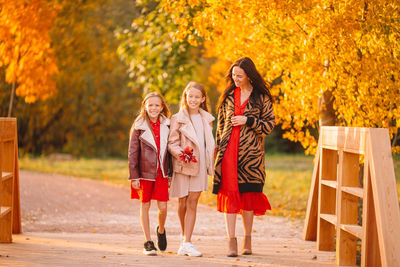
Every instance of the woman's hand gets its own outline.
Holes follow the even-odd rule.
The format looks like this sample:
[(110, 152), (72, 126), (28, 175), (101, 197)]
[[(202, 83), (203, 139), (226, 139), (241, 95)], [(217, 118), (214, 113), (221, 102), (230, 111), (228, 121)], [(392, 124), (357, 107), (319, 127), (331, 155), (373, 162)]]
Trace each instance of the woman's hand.
[(138, 180), (133, 180), (132, 183), (132, 187), (137, 190), (140, 189), (140, 181)]
[(246, 116), (233, 116), (231, 119), (232, 125), (235, 126), (241, 126), (246, 124), (247, 118)]

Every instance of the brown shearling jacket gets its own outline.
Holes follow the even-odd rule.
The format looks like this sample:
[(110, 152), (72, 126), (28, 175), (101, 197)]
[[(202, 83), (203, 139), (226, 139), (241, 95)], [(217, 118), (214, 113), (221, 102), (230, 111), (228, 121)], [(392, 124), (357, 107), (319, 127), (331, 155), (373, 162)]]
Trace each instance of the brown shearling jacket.
[(160, 153), (159, 160), (157, 160), (157, 149), (153, 134), (146, 120), (140, 117), (136, 120), (131, 133), (128, 152), (129, 172), (129, 180), (135, 180), (139, 179), (155, 181), (157, 174), (158, 163), (160, 162), (162, 171), (164, 177), (171, 177), (172, 170), (171, 163), (171, 157), (167, 149), (170, 120), (163, 116), (160, 119)]

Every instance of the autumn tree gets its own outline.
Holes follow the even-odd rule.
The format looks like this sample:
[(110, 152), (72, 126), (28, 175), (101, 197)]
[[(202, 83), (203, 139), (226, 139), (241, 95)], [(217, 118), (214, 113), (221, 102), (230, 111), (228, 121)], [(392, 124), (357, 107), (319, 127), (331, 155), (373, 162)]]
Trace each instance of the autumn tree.
[(60, 71), (56, 80), (58, 93), (44, 104), (49, 111), (37, 127), (39, 131), (45, 129), (49, 125), (46, 136), (51, 137), (53, 132), (52, 142), (56, 148), (75, 155), (125, 155), (130, 125), (137, 110), (136, 96), (128, 86), (126, 67), (119, 58), (116, 52), (119, 43), (115, 37), (115, 31), (120, 27), (126, 27), (136, 15), (136, 10), (131, 0), (85, 0), (73, 1), (63, 0), (59, 2), (61, 8), (51, 31), (51, 37), (53, 41)]
[[(54, 80), (57, 91), (45, 100), (38, 99), (35, 103), (26, 104), (18, 97), (16, 98), (15, 109), (18, 120), (20, 148), (27, 152), (36, 154), (56, 152), (64, 152), (82, 156), (125, 156), (130, 126), (140, 106), (140, 95), (136, 95), (128, 85), (128, 76), (125, 65), (120, 59), (116, 51), (119, 43), (115, 36), (115, 31), (119, 28), (127, 28), (138, 14), (131, 0), (80, 0), (74, 1), (62, 0), (46, 1), (53, 5), (57, 4), (57, 16), (54, 20), (49, 35), (59, 71)], [(0, 96), (0, 103), (4, 103), (4, 99), (10, 97), (8, 93)], [(4, 115), (4, 110), (0, 105), (0, 112)], [(0, 81), (2, 72), (0, 69)]]
[(55, 83), (53, 79), (58, 70), (56, 65), (54, 53), (50, 44), (49, 30), (56, 15), (56, 9), (49, 1), (41, 0), (16, 0), (12, 1), (0, 0), (0, 67), (5, 68), (5, 82), (12, 84), (12, 91), (10, 97), (8, 116), (11, 116), (12, 112), (14, 93), (24, 98), (27, 103), (32, 103), (39, 99), (46, 99), (56, 91)]
[(152, 1), (142, 1), (137, 5), (140, 11), (140, 15), (133, 22), (130, 28), (120, 30), (117, 36), (121, 43), (118, 50), (122, 58), (128, 66), (128, 70), (131, 81), (130, 83), (136, 92), (145, 94), (150, 91), (157, 91), (163, 94), (169, 104), (177, 104), (180, 96), (187, 83), (193, 79), (198, 80), (202, 80), (204, 75), (209, 74), (204, 67), (211, 65), (206, 59), (202, 59), (202, 47), (195, 47), (190, 44), (191, 36), (176, 36), (172, 34), (178, 30), (178, 26), (174, 23), (173, 18), (158, 2)]
[[(200, 37), (209, 57), (219, 58), (218, 64), (213, 69), (217, 75), (239, 56), (248, 56), (252, 58), (267, 80), (271, 81), (280, 76), (283, 82), (271, 90), (277, 101), (275, 108), (278, 121), (286, 131), (285, 137), (300, 142), (310, 152), (315, 151), (316, 143), (312, 130), (317, 132), (321, 109), (335, 125), (362, 127), (388, 127), (392, 138), (393, 152), (400, 152), (400, 147), (395, 145), (398, 140), (398, 130), (400, 126), (400, 113), (399, 70), (398, 72), (400, 45), (400, 3), (396, 1), (343, 1), (243, 1), (179, 0), (175, 1), (161, 0), (162, 6), (169, 11), (179, 29), (175, 36), (196, 40), (195, 44)], [(322, 96), (323, 100), (318, 103)]]

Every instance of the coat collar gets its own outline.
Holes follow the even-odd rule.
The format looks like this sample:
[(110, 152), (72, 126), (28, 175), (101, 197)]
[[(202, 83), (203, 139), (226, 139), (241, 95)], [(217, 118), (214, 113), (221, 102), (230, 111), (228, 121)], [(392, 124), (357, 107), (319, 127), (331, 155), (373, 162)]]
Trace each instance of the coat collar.
[[(191, 123), (190, 116), (188, 111), (187, 108), (182, 108), (177, 114), (177, 121), (180, 123)], [(200, 114), (204, 122), (209, 123), (210, 123), (216, 119), (211, 115), (211, 114), (204, 110), (200, 108), (199, 111)]]
[[(235, 105), (234, 100), (235, 102), (234, 95), (234, 91), (236, 90), (231, 90), (233, 91), (229, 92), (224, 102), (227, 107), (227, 112), (229, 113), (229, 117), (234, 115), (234, 107)], [(257, 106), (253, 103), (252, 99), (249, 99), (249, 100), (246, 106), (244, 115), (246, 115), (247, 114), (249, 110), (253, 110), (251, 109)]]
[(204, 121), (208, 124), (209, 124), (215, 120), (214, 116), (213, 116), (208, 112), (202, 109), (200, 109), (200, 113), (203, 119), (203, 121)]
[[(150, 130), (149, 126), (144, 118), (143, 118), (140, 114), (136, 120), (135, 119), (135, 124), (134, 129), (139, 130)], [(165, 116), (161, 114), (160, 117), (160, 126), (163, 125), (168, 127), (170, 124), (170, 120)]]
[[(188, 108), (183, 108), (176, 114), (177, 120), (177, 122), (183, 124), (181, 128), (180, 129), (181, 133), (183, 134), (192, 141), (195, 145), (199, 146), (197, 135), (194, 127), (191, 121), (189, 113), (187, 109)], [(204, 128), (211, 123), (215, 119), (211, 114), (204, 110), (200, 108), (199, 112), (202, 118), (203, 124), (203, 128)]]
[[(169, 129), (170, 121), (168, 118), (161, 114), (160, 119), (160, 158), (161, 164), (162, 164), (167, 147), (169, 133)], [(143, 132), (140, 136), (140, 138), (144, 140), (153, 147), (155, 151), (157, 151), (157, 147), (154, 139), (153, 134), (148, 123), (146, 121), (142, 116), (139, 116), (135, 122), (135, 124), (134, 128), (137, 130), (143, 130)]]

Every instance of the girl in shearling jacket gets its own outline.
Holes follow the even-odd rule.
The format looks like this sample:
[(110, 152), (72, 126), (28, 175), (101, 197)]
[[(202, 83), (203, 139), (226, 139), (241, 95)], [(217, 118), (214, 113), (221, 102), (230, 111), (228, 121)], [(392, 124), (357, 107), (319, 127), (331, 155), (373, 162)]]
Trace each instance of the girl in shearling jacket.
[[(182, 231), (183, 239), (178, 251), (178, 255), (199, 256), (203, 255), (191, 243), (191, 238), (193, 231), (196, 218), (197, 205), (201, 192), (208, 189), (208, 175), (213, 175), (213, 158), (215, 143), (212, 132), (212, 122), (215, 118), (208, 111), (204, 86), (196, 82), (190, 82), (186, 87), (182, 95), (181, 102), (180, 111), (171, 117), (171, 125), (168, 148), (173, 157), (173, 173), (170, 191), (170, 196), (179, 198), (178, 214), (180, 221)], [(193, 152), (194, 160), (189, 157), (185, 160), (184, 155), (188, 153)]]
[(135, 199), (140, 199), (141, 203), (140, 215), (142, 228), (146, 239), (143, 251), (144, 255), (156, 255), (156, 249), (150, 235), (149, 220), (149, 211), (151, 200), (157, 200), (159, 225), (157, 228), (158, 248), (163, 251), (167, 248), (166, 232), (164, 228), (167, 214), (168, 188), (168, 179), (170, 170), (169, 166), (170, 158), (167, 147), (169, 132), (169, 121), (168, 117), (170, 113), (165, 101), (161, 94), (154, 92), (146, 95), (142, 103), (140, 114), (132, 125), (130, 137), (128, 157), (129, 163), (129, 169), (131, 184), (131, 198)]

